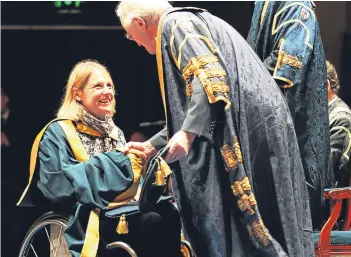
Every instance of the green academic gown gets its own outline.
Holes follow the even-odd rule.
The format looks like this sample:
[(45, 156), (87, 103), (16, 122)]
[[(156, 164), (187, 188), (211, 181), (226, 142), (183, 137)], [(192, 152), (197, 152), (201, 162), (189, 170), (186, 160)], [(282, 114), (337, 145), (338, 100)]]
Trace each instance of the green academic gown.
[(141, 167), (138, 162), (138, 158), (126, 155), (116, 150), (95, 155), (90, 158), (86, 153), (77, 133), (75, 124), (69, 120), (54, 120), (45, 127), (37, 137), (33, 145), (31, 156), (30, 179), (27, 187), (20, 200), (18, 205), (37, 205), (45, 199), (49, 200), (51, 207), (61, 212), (67, 213), (70, 218), (65, 233), (66, 240), (70, 251), (73, 257), (84, 256), (96, 256), (99, 242), (99, 215), (112, 207), (128, 202), (135, 194), (139, 181), (141, 170), (134, 167)]

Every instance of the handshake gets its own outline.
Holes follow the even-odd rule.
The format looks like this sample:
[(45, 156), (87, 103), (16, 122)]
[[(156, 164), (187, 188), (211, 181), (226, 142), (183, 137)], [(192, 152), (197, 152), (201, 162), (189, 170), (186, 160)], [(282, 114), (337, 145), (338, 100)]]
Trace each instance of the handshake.
[[(190, 147), (196, 135), (196, 134), (190, 132), (184, 131), (178, 131), (169, 141), (167, 145), (169, 149), (168, 153), (164, 159), (168, 163), (172, 163), (181, 159), (187, 156), (189, 152)], [(159, 149), (157, 149), (152, 145), (150, 141), (143, 142), (129, 142), (119, 150), (126, 154), (133, 153), (137, 155), (142, 158), (146, 163), (157, 153)]]

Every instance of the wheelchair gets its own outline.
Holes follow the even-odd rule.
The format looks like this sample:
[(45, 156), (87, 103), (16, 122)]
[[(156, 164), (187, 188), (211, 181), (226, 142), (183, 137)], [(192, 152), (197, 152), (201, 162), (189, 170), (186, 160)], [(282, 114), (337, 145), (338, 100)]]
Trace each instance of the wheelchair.
[[(64, 235), (64, 231), (68, 222), (68, 218), (60, 214), (50, 211), (38, 218), (32, 225), (25, 236), (19, 251), (19, 257), (37, 257), (41, 256), (54, 257), (66, 257), (71, 256)], [(110, 243), (105, 247), (108, 249), (121, 248), (127, 252), (131, 257), (137, 257), (136, 253), (131, 246), (124, 242), (120, 241)], [(190, 243), (184, 239), (183, 235), (179, 235), (182, 237), (181, 242), (181, 252), (184, 257), (194, 257)]]
[[(59, 256), (62, 257), (70, 257), (71, 255), (66, 242), (64, 234), (64, 231), (68, 223), (68, 216), (51, 211), (49, 211), (37, 219), (30, 228), (25, 236), (19, 251), (19, 257), (44, 257), (42, 256), (53, 257)], [(113, 209), (106, 211), (105, 216), (112, 217), (116, 216), (116, 213), (123, 216), (127, 210), (134, 212), (140, 212), (142, 209), (145, 214), (152, 206), (155, 206), (162, 197), (165, 200), (170, 201), (172, 197), (168, 196), (162, 196), (169, 177), (170, 173), (165, 174), (161, 174), (162, 179), (160, 183), (157, 170), (161, 168), (158, 159), (159, 156), (164, 157), (168, 150), (169, 149), (165, 148), (151, 160), (148, 168), (147, 175), (140, 194), (139, 200), (129, 204), (121, 205)], [(120, 248), (127, 252), (131, 257), (138, 257), (135, 251), (131, 246), (124, 242), (120, 241), (116, 241), (106, 245), (106, 249)], [(184, 257), (194, 257), (191, 246), (181, 233), (179, 236), (181, 237), (181, 244), (180, 251)]]

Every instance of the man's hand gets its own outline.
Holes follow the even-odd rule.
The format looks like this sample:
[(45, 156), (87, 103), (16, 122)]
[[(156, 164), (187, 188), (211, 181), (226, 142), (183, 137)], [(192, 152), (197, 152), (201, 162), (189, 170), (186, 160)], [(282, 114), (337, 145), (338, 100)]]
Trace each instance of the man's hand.
[(165, 160), (167, 163), (171, 163), (176, 161), (187, 156), (191, 145), (196, 135), (196, 134), (190, 132), (182, 131), (178, 131), (170, 140), (168, 144), (169, 150)]
[(129, 142), (125, 145), (124, 145), (122, 149), (121, 149), (123, 153), (127, 154), (129, 153), (131, 149), (133, 149), (139, 152), (142, 152), (143, 155), (139, 157), (141, 157), (147, 161), (157, 153), (157, 151), (152, 145), (149, 140), (144, 142)]

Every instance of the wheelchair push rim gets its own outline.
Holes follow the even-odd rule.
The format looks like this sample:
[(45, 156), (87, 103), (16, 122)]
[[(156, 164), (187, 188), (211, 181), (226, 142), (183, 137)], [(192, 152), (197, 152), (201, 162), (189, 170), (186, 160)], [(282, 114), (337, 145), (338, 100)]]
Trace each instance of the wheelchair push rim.
[[(58, 256), (58, 250), (61, 245), (62, 238), (65, 241), (64, 235), (64, 231), (67, 225), (67, 220), (63, 218), (52, 218), (46, 217), (46, 219), (36, 221), (32, 226), (26, 235), (22, 243), (19, 253), (19, 257), (33, 256), (37, 257), (41, 256), (37, 254), (38, 250), (42, 247), (43, 240), (36, 240), (36, 236), (40, 233), (42, 237), (46, 237), (46, 243), (49, 243), (49, 251), (46, 256)], [(55, 225), (59, 227), (59, 235), (56, 241), (53, 242), (50, 237), (51, 225)], [(38, 243), (35, 246), (34, 243)]]

